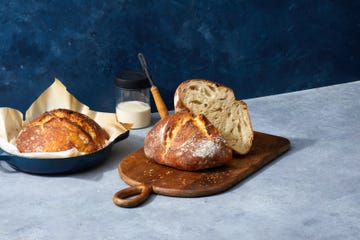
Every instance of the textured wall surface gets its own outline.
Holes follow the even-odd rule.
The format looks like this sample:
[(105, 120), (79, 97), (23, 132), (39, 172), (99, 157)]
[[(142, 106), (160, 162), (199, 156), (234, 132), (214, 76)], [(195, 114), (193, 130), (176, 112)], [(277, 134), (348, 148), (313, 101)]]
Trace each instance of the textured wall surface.
[(182, 81), (192, 78), (204, 78), (220, 82), (234, 88), (237, 97), (242, 99), (346, 82), (360, 79), (360, 1), (314, 1), (310, 0), (278, 1), (223, 1), (211, 0), (207, 1), (123, 0), (84, 0), (42, 1), (30, 0), (28, 1), (1, 1), (0, 10), (0, 106), (8, 106), (24, 111), (46, 87), (50, 85), (55, 77), (59, 78), (78, 99), (96, 110), (107, 111), (114, 111), (115, 91), (113, 81), (116, 72), (127, 69), (140, 69), (136, 54), (143, 51), (154, 79), (170, 109), (172, 107), (172, 96), (177, 85)]

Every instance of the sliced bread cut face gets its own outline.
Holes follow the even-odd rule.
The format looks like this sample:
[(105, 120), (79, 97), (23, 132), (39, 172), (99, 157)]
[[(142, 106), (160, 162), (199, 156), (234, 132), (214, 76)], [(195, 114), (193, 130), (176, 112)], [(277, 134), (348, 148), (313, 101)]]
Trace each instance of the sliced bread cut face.
[(220, 84), (206, 80), (200, 79), (193, 79), (181, 83), (176, 90), (174, 98), (175, 112), (186, 110), (198, 114), (203, 114), (221, 133), (225, 139), (228, 146), (234, 150), (237, 154), (245, 154), (250, 151), (252, 144), (254, 135), (248, 110), (247, 104), (240, 100), (236, 100), (232, 89)]

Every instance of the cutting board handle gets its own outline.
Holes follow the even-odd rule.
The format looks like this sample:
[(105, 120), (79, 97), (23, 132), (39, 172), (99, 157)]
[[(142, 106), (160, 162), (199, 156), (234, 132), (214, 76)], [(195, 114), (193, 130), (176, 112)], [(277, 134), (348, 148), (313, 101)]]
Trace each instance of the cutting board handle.
[(127, 188), (121, 190), (115, 193), (113, 197), (113, 201), (117, 206), (129, 208), (138, 206), (146, 200), (147, 200), (150, 195), (152, 192), (152, 188), (153, 187), (142, 184), (138, 184), (140, 185), (131, 186)]

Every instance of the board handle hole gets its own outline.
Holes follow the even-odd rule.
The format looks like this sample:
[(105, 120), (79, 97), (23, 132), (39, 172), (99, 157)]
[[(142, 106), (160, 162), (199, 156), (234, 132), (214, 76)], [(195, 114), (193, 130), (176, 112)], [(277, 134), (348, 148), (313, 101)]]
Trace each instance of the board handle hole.
[(121, 190), (115, 193), (113, 197), (113, 201), (117, 206), (130, 208), (131, 207), (135, 207), (139, 205), (145, 201), (150, 195), (152, 191), (152, 188), (148, 186), (142, 184), (140, 185), (132, 186)]

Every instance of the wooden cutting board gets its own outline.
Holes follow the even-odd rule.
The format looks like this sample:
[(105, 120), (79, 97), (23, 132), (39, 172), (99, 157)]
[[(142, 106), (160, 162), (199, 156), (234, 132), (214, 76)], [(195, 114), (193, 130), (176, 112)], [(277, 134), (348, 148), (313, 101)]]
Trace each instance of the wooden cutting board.
[(222, 192), (230, 188), (274, 159), (286, 151), (290, 148), (290, 142), (287, 138), (267, 134), (259, 132), (255, 132), (253, 146), (252, 150), (246, 155), (236, 155), (227, 165), (217, 168), (193, 172), (180, 170), (155, 163), (155, 162), (146, 158), (142, 148), (124, 158), (118, 165), (119, 176), (128, 184), (132, 186), (121, 190), (114, 194), (113, 200), (116, 205), (124, 207), (133, 207), (138, 205), (145, 201), (152, 192), (164, 195), (180, 197), (197, 197), (210, 195)]

